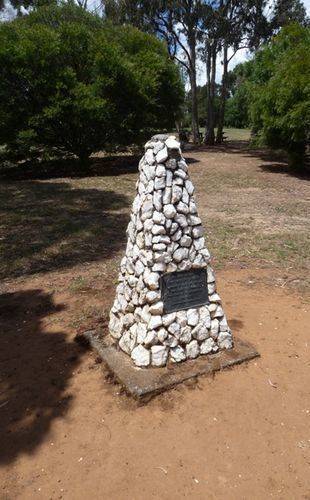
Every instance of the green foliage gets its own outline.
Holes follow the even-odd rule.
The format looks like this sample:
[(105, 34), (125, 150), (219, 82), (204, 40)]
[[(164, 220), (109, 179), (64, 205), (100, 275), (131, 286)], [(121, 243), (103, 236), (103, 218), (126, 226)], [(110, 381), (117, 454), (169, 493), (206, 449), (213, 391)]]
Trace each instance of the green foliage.
[(270, 44), (257, 53), (251, 69), (250, 84), (250, 115), (253, 128), (265, 143), (273, 147), (278, 147), (286, 149), (292, 154), (303, 154), (310, 124), (310, 61), (309, 57), (310, 43), (310, 30), (297, 24), (293, 24), (281, 30), (279, 35), (274, 38)]
[(236, 66), (233, 71), (229, 72), (228, 77), (228, 87), (229, 97), (226, 103), (225, 114), (225, 118), (224, 122), (226, 127), (247, 128), (250, 121), (249, 116), (249, 92), (248, 79), (251, 71), (252, 61), (243, 63)]
[(0, 28), (0, 143), (6, 143), (12, 149), (28, 151), (32, 148), (47, 148), (75, 154), (84, 159), (92, 152), (111, 145), (131, 143), (137, 134), (145, 134), (149, 130), (173, 126), (183, 99), (183, 89), (177, 68), (170, 60), (163, 44), (154, 37), (143, 33), (130, 26), (116, 28), (73, 4), (60, 6), (42, 7), (29, 15), (9, 23), (4, 23)]

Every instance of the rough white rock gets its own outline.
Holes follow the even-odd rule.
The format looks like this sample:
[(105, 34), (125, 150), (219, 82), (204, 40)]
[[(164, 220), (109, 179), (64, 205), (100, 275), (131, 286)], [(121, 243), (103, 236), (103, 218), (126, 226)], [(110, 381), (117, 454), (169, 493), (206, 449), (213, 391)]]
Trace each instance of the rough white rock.
[(177, 185), (174, 184), (172, 187), (172, 197), (171, 202), (174, 204), (180, 201), (182, 197), (183, 191), (181, 187)]
[(169, 349), (165, 346), (156, 345), (151, 347), (151, 360), (152, 366), (161, 367), (161, 366), (165, 366), (167, 361)]
[(158, 141), (154, 144), (153, 149), (155, 156), (160, 150), (164, 148), (164, 143), (160, 141)]
[(148, 323), (148, 329), (151, 330), (155, 329), (161, 326), (162, 324), (162, 317), (159, 315), (152, 315)]
[(162, 315), (163, 311), (163, 302), (161, 301), (159, 301), (155, 303), (151, 304), (149, 310), (152, 315)]
[(186, 345), (186, 354), (187, 358), (192, 359), (196, 358), (199, 354), (200, 350), (197, 340), (192, 340), (191, 342)]
[(170, 204), (166, 204), (168, 205), (165, 205), (163, 210), (164, 216), (168, 218), (169, 219), (173, 219), (176, 214), (176, 210), (174, 206), (175, 205)]
[(185, 186), (187, 191), (190, 196), (194, 193), (194, 187), (191, 181), (190, 180), (186, 180), (185, 182)]
[(190, 236), (186, 235), (184, 235), (180, 240), (180, 245), (184, 247), (190, 247), (192, 242), (192, 240)]
[(173, 334), (168, 334), (167, 338), (164, 340), (163, 344), (172, 348), (177, 346), (178, 345), (178, 341), (175, 336), (171, 335)]
[(217, 338), (219, 331), (219, 321), (217, 319), (213, 319), (211, 322), (211, 327), (210, 332), (211, 330), (211, 335), (213, 338)]
[(163, 147), (156, 155), (156, 159), (157, 163), (161, 163), (165, 162), (168, 158), (168, 150), (166, 146)]
[(231, 333), (229, 332), (220, 332), (218, 336), (217, 342), (220, 349), (228, 349), (232, 348), (233, 345)]
[(130, 355), (136, 343), (136, 335), (134, 334), (129, 330), (124, 333), (124, 334), (119, 341), (119, 347), (125, 352)]
[(159, 190), (164, 189), (166, 184), (165, 182), (165, 178), (163, 177), (156, 177), (154, 181), (154, 188), (155, 190)]
[(165, 230), (164, 226), (160, 225), (154, 224), (152, 228), (152, 234), (154, 235), (165, 234), (166, 231)]
[(192, 330), (191, 327), (187, 326), (185, 327), (180, 330), (179, 341), (183, 344), (187, 344), (192, 340), (192, 336), (191, 334)]
[(187, 322), (189, 326), (195, 326), (197, 325), (199, 321), (199, 317), (198, 310), (193, 308), (187, 310)]
[(168, 336), (168, 333), (166, 329), (164, 328), (160, 328), (157, 334), (158, 339), (162, 344)]
[(209, 331), (204, 323), (200, 322), (192, 331), (192, 336), (199, 341), (202, 341), (209, 337)]
[(153, 196), (153, 202), (154, 206), (157, 211), (161, 211), (162, 209), (162, 195), (163, 197), (162, 191), (158, 190), (160, 191), (154, 191)]
[(175, 262), (180, 262), (183, 260), (187, 259), (188, 255), (188, 249), (186, 248), (178, 248), (173, 254), (173, 258)]
[(141, 345), (138, 345), (133, 349), (131, 353), (131, 357), (133, 360), (136, 366), (143, 367), (147, 367), (150, 363), (150, 351), (146, 349)]
[(165, 217), (163, 213), (155, 210), (153, 213), (153, 220), (155, 224), (165, 225)]
[(158, 339), (157, 334), (158, 333), (154, 330), (150, 330), (152, 331), (148, 331), (146, 336), (144, 340), (144, 345), (148, 347), (149, 347), (156, 344)]
[(121, 337), (122, 333), (123, 327), (121, 319), (117, 317), (112, 313), (110, 315), (109, 328), (110, 332), (113, 337), (113, 338), (118, 339)]
[(150, 290), (157, 290), (159, 286), (159, 276), (157, 273), (151, 272), (147, 269), (146, 269), (144, 273), (144, 281)]
[(144, 273), (145, 268), (141, 261), (139, 259), (137, 262), (136, 260), (135, 269), (135, 273), (137, 277), (138, 275), (138, 277)]
[(182, 228), (186, 228), (188, 225), (187, 219), (185, 215), (177, 213), (174, 219), (179, 225)]
[(136, 337), (137, 344), (142, 344), (144, 341), (147, 335), (147, 328), (146, 324), (140, 322), (138, 323), (137, 324), (137, 330), (136, 328), (137, 339)]
[(175, 322), (173, 322), (168, 326), (168, 330), (172, 335), (177, 336), (180, 332), (181, 328), (179, 323)]
[(166, 145), (168, 149), (177, 150), (181, 149), (180, 148), (180, 143), (176, 140), (174, 136), (170, 136), (165, 142)]
[(202, 354), (206, 354), (211, 353), (215, 345), (213, 338), (209, 337), (209, 338), (203, 341), (200, 346), (200, 353)]
[(180, 346), (179, 345), (175, 347), (170, 349), (170, 353), (171, 359), (173, 362), (181, 362), (185, 360), (186, 359), (186, 355), (184, 349)]
[(163, 315), (162, 320), (164, 326), (167, 327), (172, 323), (173, 323), (176, 317), (176, 313), (174, 312), (172, 313), (170, 313)]

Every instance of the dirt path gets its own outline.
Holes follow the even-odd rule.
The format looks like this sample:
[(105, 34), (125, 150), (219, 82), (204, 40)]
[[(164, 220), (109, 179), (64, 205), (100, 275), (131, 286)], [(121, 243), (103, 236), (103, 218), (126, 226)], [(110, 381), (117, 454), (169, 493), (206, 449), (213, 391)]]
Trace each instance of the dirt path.
[[(92, 354), (73, 341), (77, 328), (96, 323), (105, 328), (103, 317), (113, 300), (115, 276), (122, 249), (118, 249), (112, 257), (78, 264), (71, 268), (51, 268), (45, 273), (6, 279), (3, 283), (0, 298), (1, 332), (0, 374), (0, 499), (47, 499), (172, 499), (183, 498), (206, 499), (310, 499), (310, 452), (309, 339), (310, 305), (304, 290), (289, 287), (291, 278), (305, 283), (310, 276), (304, 267), (289, 269), (291, 262), (296, 262), (294, 253), (285, 254), (285, 266), (239, 255), (233, 262), (232, 256), (243, 247), (239, 242), (226, 258), (226, 236), (219, 231), (219, 248), (225, 250), (216, 263), (223, 268), (217, 274), (219, 288), (230, 323), (235, 334), (255, 344), (262, 358), (217, 374), (214, 378), (204, 377), (159, 396), (146, 405), (140, 406), (120, 392), (120, 387), (112, 383), (105, 369)], [(207, 208), (215, 207), (215, 192), (204, 193), (208, 184), (197, 163), (191, 163), (192, 176), (197, 185), (201, 215), (207, 219)], [(257, 177), (259, 183), (272, 174), (259, 171), (257, 158), (245, 160), (242, 154), (232, 153), (221, 161), (222, 168), (236, 161), (235, 183), (243, 161), (250, 178)], [(286, 189), (305, 189), (302, 179), (286, 177)], [(212, 175), (218, 175), (217, 165), (212, 152), (204, 157)], [(136, 173), (125, 175), (131, 193)], [(228, 197), (225, 202), (230, 206), (246, 200)], [(235, 218), (227, 224), (233, 228)], [(291, 225), (289, 231), (297, 230)]]

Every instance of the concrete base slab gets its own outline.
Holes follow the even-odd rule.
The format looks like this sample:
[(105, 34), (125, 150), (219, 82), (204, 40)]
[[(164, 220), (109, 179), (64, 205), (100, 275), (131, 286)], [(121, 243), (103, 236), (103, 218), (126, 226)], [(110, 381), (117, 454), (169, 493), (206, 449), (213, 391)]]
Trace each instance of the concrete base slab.
[(147, 398), (167, 390), (189, 379), (206, 374), (211, 374), (215, 372), (252, 359), (259, 356), (254, 346), (247, 342), (237, 338), (234, 339), (234, 347), (229, 350), (222, 350), (217, 353), (201, 356), (193, 360), (188, 360), (182, 363), (174, 364), (161, 368), (140, 368), (135, 366), (129, 356), (121, 351), (112, 346), (106, 346), (95, 336), (89, 336), (89, 341), (91, 345), (97, 352), (114, 376), (130, 395), (138, 399), (143, 398)]

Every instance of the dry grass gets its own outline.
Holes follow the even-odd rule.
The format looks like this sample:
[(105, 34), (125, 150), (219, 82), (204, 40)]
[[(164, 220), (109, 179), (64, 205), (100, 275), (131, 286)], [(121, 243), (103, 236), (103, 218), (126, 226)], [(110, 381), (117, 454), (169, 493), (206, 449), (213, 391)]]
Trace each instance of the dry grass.
[[(0, 275), (3, 279), (28, 276), (38, 273), (75, 269), (75, 273), (67, 284), (68, 289), (76, 293), (92, 285), (92, 280), (83, 274), (87, 265), (98, 263), (107, 267), (105, 277), (113, 281), (126, 238), (125, 231), (134, 194), (138, 159), (123, 156), (121, 160), (96, 158), (88, 172), (77, 172), (74, 165), (45, 165), (44, 170), (15, 170), (2, 179), (0, 189), (1, 208), (0, 245), (1, 256)], [(309, 258), (310, 252), (309, 229), (309, 213), (310, 191), (308, 179), (296, 176), (289, 171), (283, 159), (275, 158), (266, 151), (254, 151), (246, 148), (247, 142), (231, 142), (220, 148), (201, 148), (186, 152), (193, 182), (196, 186), (199, 211), (205, 225), (210, 249), (214, 255), (217, 268), (229, 265), (260, 266), (297, 271), (305, 282), (309, 279)], [(248, 132), (232, 130), (231, 134), (235, 137)]]

